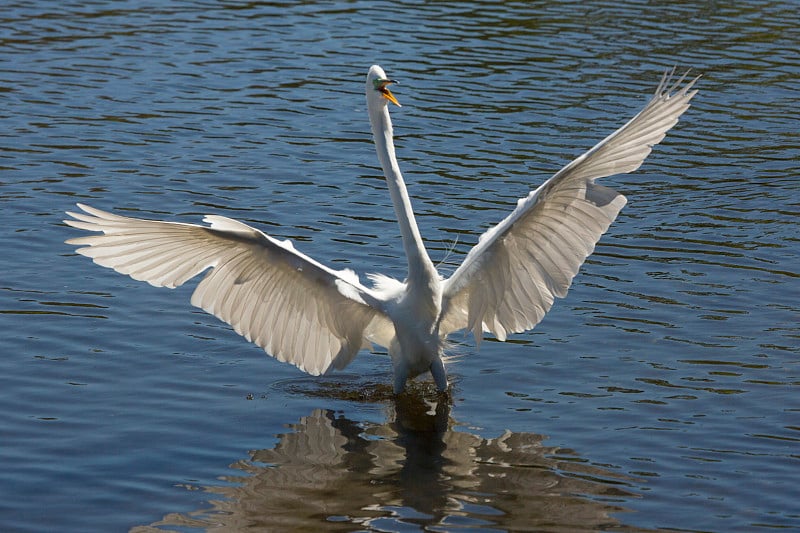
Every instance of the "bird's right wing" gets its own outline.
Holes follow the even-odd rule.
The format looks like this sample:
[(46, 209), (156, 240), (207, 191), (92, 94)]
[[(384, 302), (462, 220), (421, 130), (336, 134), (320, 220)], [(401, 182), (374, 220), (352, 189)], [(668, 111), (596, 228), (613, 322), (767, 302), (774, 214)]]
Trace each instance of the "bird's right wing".
[(155, 286), (174, 288), (206, 270), (210, 269), (193, 293), (190, 302), (233, 326), (234, 330), (279, 360), (288, 362), (313, 375), (322, 374), (330, 368), (342, 369), (369, 340), (384, 345), (393, 335), (393, 326), (382, 310), (382, 301), (371, 291), (359, 283), (356, 274), (349, 270), (335, 271), (298, 252), (289, 241), (279, 241), (241, 222), (221, 216), (208, 216), (203, 219), (211, 226), (147, 220), (126, 217), (78, 204), (85, 213), (68, 213), (74, 219), (64, 221), (71, 226), (104, 234), (69, 239), (67, 244), (82, 245), (76, 252), (92, 258), (94, 262)]
[(444, 307), (439, 331), (444, 334), (463, 328), (471, 330), (479, 343), (483, 331), (493, 332), (499, 340), (505, 340), (507, 333), (520, 332), (533, 328), (551, 307), (555, 297), (564, 297), (578, 270), (626, 202), (622, 194), (595, 182), (596, 178), (635, 171), (689, 106), (689, 102), (697, 91), (691, 89), (696, 79), (682, 86), (684, 77), (673, 84), (666, 73), (654, 96), (642, 110), (622, 127), (566, 166), (526, 197), (519, 200), (516, 209), (506, 218), (483, 234), (460, 266), (444, 284)]

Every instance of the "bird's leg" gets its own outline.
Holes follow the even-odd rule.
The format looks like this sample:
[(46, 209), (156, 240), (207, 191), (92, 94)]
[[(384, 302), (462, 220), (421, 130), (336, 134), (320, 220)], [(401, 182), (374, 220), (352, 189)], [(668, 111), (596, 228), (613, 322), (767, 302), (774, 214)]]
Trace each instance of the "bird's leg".
[(448, 387), (448, 382), (442, 359), (438, 356), (432, 363), (430, 367), (430, 371), (438, 390), (441, 392), (447, 391)]
[(408, 370), (404, 365), (400, 364), (395, 366), (394, 371), (394, 383), (393, 390), (395, 395), (401, 394), (405, 390), (405, 386), (408, 376)]

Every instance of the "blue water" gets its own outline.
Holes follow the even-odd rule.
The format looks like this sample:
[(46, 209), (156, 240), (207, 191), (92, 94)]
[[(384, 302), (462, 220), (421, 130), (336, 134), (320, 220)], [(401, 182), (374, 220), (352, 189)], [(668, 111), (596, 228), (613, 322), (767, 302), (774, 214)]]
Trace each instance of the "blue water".
[[(800, 278), (797, 222), (800, 211), (799, 33), (795, 2), (627, 2), (418, 3), (414, 2), (243, 3), (141, 2), (4, 2), (0, 10), (0, 345), (0, 531), (376, 530), (381, 531), (668, 529), (692, 531), (790, 530), (800, 527)], [(395, 92), (404, 107), (392, 110), (399, 155), (426, 243), (445, 274), (452, 271), (484, 230), (505, 216), (518, 198), (627, 120), (648, 100), (664, 69), (675, 65), (703, 74), (693, 106), (637, 173), (605, 179), (630, 201), (578, 275), (572, 289), (535, 330), (501, 343), (454, 336), (453, 402), (434, 404), (422, 383), (417, 399), (395, 404), (384, 392), (392, 373), (386, 355), (362, 353), (346, 371), (316, 379), (278, 362), (187, 302), (193, 286), (158, 290), (94, 265), (62, 242), (77, 232), (60, 222), (77, 201), (142, 217), (198, 222), (205, 213), (224, 214), (253, 224), (331, 266), (404, 276), (397, 227), (372, 147), (362, 91), (365, 71), (377, 62), (402, 83)]]

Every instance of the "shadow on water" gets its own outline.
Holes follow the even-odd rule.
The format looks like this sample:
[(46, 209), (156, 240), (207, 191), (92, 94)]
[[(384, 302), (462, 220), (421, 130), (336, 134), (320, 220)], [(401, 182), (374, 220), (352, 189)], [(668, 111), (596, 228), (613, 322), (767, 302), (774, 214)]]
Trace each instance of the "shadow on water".
[(266, 531), (333, 530), (406, 530), (410, 527), (437, 530), (468, 528), (508, 530), (593, 531), (604, 529), (628, 530), (615, 515), (626, 511), (620, 504), (636, 495), (628, 490), (631, 481), (609, 471), (587, 464), (571, 450), (544, 445), (545, 436), (507, 431), (498, 437), (488, 439), (464, 430), (450, 415), (450, 400), (427, 394), (406, 394), (387, 404), (387, 415), (385, 423), (356, 422), (334, 411), (317, 409), (290, 426), (274, 447), (249, 452), (249, 457), (230, 466), (236, 472), (221, 478), (230, 485), (203, 487), (211, 495), (209, 508), (188, 513), (170, 514), (150, 526), (132, 529), (138, 533), (172, 528), (220, 531), (262, 530)]

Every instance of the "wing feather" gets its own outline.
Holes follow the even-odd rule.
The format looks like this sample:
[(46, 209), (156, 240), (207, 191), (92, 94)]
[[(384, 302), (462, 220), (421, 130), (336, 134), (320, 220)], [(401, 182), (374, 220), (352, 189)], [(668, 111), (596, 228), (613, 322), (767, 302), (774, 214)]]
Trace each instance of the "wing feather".
[(126, 217), (78, 204), (84, 212), (67, 213), (73, 218), (64, 222), (74, 227), (103, 234), (69, 239), (67, 243), (81, 246), (76, 252), (92, 258), (94, 262), (155, 286), (174, 288), (203, 272), (208, 271), (192, 294), (191, 303), (230, 324), (235, 331), (280, 360), (292, 363), (310, 374), (321, 374), (332, 368), (344, 368), (366, 343), (366, 336), (377, 342), (387, 341), (393, 334), (393, 327), (383, 310), (383, 301), (373, 292), (360, 284), (352, 272), (332, 270), (296, 251), (289, 241), (279, 241), (243, 223), (221, 216), (207, 216), (204, 220), (209, 226), (147, 220)]
[(628, 200), (613, 189), (595, 183), (596, 179), (638, 169), (655, 144), (659, 143), (687, 108), (697, 90), (692, 88), (698, 77), (684, 85), (685, 75), (672, 84), (673, 70), (664, 74), (655, 94), (642, 111), (622, 127), (566, 166), (525, 198), (519, 200), (516, 209), (505, 219), (482, 235), (458, 269), (444, 282), (443, 305), (440, 332), (446, 334), (459, 329), (471, 330), (479, 343), (483, 331), (492, 332), (499, 340), (505, 340), (508, 333), (524, 331), (532, 328), (542, 319), (557, 297), (564, 297), (580, 267)]

